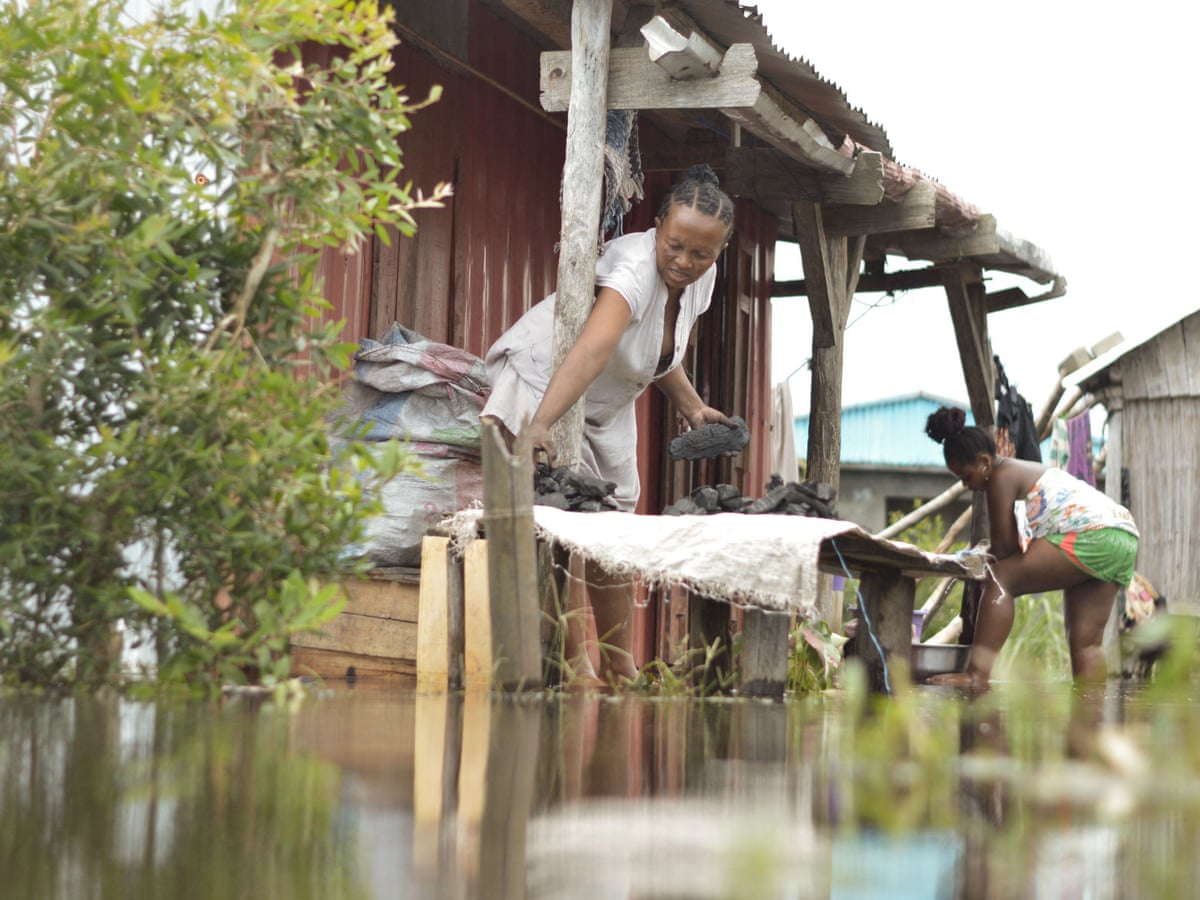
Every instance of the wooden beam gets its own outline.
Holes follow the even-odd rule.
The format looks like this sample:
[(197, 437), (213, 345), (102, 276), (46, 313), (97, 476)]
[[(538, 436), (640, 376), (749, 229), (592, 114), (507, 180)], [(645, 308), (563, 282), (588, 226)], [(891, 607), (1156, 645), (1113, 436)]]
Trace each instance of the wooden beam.
[(1050, 290), (1030, 298), (1022, 289), (1012, 288), (986, 295), (987, 311), (992, 313), (1057, 298), (1066, 295), (1066, 279), (1059, 276), (1054, 281)]
[(775, 148), (730, 147), (725, 150), (723, 187), (735, 196), (750, 198), (768, 197), (780, 201), (810, 200), (841, 204), (859, 204), (871, 206), (880, 203), (884, 197), (882, 155), (872, 152), (860, 153), (850, 174), (841, 175), (816, 172)]
[(924, 259), (936, 262), (961, 260), (967, 258), (996, 254), (1000, 248), (1000, 241), (996, 233), (996, 222), (994, 216), (985, 214), (981, 217), (978, 225), (972, 233), (962, 236), (947, 236), (937, 228), (914, 232), (907, 232), (897, 236), (893, 241), (886, 241), (889, 246), (893, 243), (908, 259)]
[[(679, 109), (716, 109), (741, 126), (789, 156), (817, 170), (845, 175), (852, 173), (856, 161), (839, 153), (817, 122), (767, 88), (757, 77), (757, 54), (752, 44), (732, 44), (726, 52), (717, 78), (678, 80), (650, 60), (645, 49), (616, 49), (611, 52), (608, 84), (608, 108), (644, 110)], [(541, 53), (541, 105), (550, 112), (566, 110), (571, 92), (572, 63), (570, 54), (558, 51)]]
[(945, 286), (968, 395), (976, 425), (985, 428), (994, 427), (994, 370), (986, 319), (986, 309), (983, 299), (982, 273), (977, 266), (960, 266), (943, 270), (945, 275)]
[(805, 274), (813, 328), (813, 347), (827, 347), (836, 344), (838, 314), (837, 309), (838, 291), (833, 282), (828, 257), (828, 245), (823, 226), (820, 203), (797, 201), (793, 206), (793, 216)]
[[(893, 291), (905, 291), (931, 287), (943, 287), (945, 279), (944, 268), (931, 266), (918, 269), (904, 270), (887, 273), (864, 273), (859, 278), (855, 293), (879, 293)], [(808, 288), (807, 280), (802, 279), (773, 282), (772, 297), (806, 296)]]
[(935, 216), (935, 189), (932, 183), (922, 181), (917, 183), (896, 203), (885, 202), (875, 206), (826, 204), (823, 212), (826, 234), (830, 236), (867, 235), (933, 228)]
[[(572, 50), (567, 54), (569, 65), (579, 76), (569, 82), (567, 140), (562, 181), (562, 219), (557, 271), (557, 301), (555, 307), (553, 362), (557, 370), (579, 335), (595, 300), (595, 273), (602, 201), (603, 163), (608, 105), (606, 89), (609, 82), (612, 0), (575, 0), (572, 9)], [(552, 427), (551, 434), (559, 454), (559, 466), (575, 467), (579, 460), (584, 422), (584, 402), (582, 396)]]
[[(608, 108), (644, 110), (665, 109), (718, 109), (727, 106), (753, 106), (761, 96), (762, 88), (757, 78), (757, 58), (752, 44), (736, 44), (726, 52), (719, 75), (715, 78), (685, 81), (673, 79), (668, 72), (651, 61), (645, 48), (619, 48), (612, 51), (607, 82)], [(573, 63), (569, 51), (542, 52), (540, 59), (540, 101), (544, 109), (553, 112), (566, 110), (570, 101)]]
[(676, 28), (662, 16), (656, 15), (640, 29), (645, 39), (651, 61), (665, 70), (673, 79), (680, 80), (716, 77), (719, 73), (723, 57), (721, 49), (695, 30), (685, 34)]

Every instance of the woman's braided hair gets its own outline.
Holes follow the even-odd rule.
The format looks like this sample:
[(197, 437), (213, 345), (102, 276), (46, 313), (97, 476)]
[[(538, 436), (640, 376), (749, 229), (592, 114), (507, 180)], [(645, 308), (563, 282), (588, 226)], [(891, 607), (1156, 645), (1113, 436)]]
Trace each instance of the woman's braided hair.
[(716, 218), (727, 225), (727, 237), (733, 231), (734, 209), (732, 200), (719, 186), (719, 180), (715, 172), (706, 164), (699, 164), (689, 168), (681, 180), (675, 183), (662, 201), (658, 215), (659, 219), (665, 219), (671, 207), (677, 204), (693, 208), (702, 213)]

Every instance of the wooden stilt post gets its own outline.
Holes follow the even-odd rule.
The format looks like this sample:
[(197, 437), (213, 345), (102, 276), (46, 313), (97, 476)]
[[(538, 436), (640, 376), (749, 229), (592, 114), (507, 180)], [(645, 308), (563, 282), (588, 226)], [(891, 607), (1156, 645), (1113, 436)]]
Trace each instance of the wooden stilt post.
[(859, 626), (860, 632), (857, 641), (860, 656), (866, 664), (870, 686), (875, 691), (890, 691), (892, 666), (898, 661), (907, 669), (911, 659), (911, 626), (915, 595), (915, 579), (896, 572), (883, 573), (863, 573), (861, 580), (862, 601), (866, 616)]
[[(571, 16), (571, 78), (566, 149), (562, 183), (562, 217), (555, 306), (554, 365), (559, 366), (581, 332), (595, 298), (594, 286), (601, 213), (611, 37), (612, 0), (573, 0)], [(584, 406), (581, 398), (554, 426), (553, 436), (559, 456), (557, 465), (573, 467), (578, 463), (583, 429)]]
[(538, 571), (533, 522), (533, 476), (531, 452), (525, 434), (518, 438), (514, 453), (509, 453), (497, 427), (485, 421), (482, 431), (484, 483), (484, 526), (487, 543), (488, 600), (494, 685), (508, 690), (537, 689), (542, 685)]
[(746, 610), (744, 622), (740, 666), (741, 694), (747, 696), (782, 699), (786, 688), (788, 663), (788, 639), (791, 617), (791, 613), (751, 608)]

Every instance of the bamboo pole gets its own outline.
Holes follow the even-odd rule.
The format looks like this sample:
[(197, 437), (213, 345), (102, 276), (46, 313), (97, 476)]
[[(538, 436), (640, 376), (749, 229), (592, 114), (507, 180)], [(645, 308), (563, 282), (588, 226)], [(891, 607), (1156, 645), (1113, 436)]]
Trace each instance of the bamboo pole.
[[(603, 157), (606, 129), (612, 0), (573, 0), (571, 18), (572, 66), (565, 159), (562, 182), (562, 220), (557, 277), (553, 358), (556, 370), (580, 334), (593, 303), (603, 184)], [(584, 402), (582, 397), (552, 427), (552, 439), (558, 452), (557, 465), (575, 468), (579, 459), (584, 420)]]
[(929, 516), (949, 506), (966, 490), (962, 482), (957, 482), (936, 497), (906, 515), (875, 535), (880, 538), (890, 538), (900, 533)]

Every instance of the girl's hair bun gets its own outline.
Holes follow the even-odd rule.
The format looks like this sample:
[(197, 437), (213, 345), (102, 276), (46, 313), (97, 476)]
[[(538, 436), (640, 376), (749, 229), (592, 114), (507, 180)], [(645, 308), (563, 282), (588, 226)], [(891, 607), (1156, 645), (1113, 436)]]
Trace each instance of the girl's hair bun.
[(936, 442), (941, 443), (960, 434), (965, 430), (966, 414), (962, 409), (942, 406), (928, 417), (925, 431), (928, 436)]

